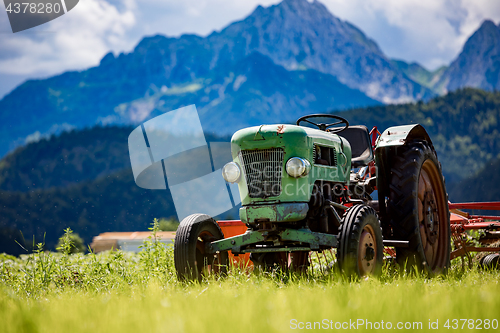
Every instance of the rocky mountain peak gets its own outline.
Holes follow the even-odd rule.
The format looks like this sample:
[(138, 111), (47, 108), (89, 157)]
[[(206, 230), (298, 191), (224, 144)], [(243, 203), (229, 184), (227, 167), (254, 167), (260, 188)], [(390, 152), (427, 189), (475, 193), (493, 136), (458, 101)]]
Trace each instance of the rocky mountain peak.
[(466, 42), (461, 53), (452, 63), (448, 69), (443, 75), (442, 81), (444, 82), (447, 91), (451, 91), (459, 88), (472, 87), (488, 90), (496, 90), (500, 89), (500, 27), (490, 20), (485, 20), (472, 36)]
[(301, 0), (283, 0), (282, 2), (278, 4), (279, 7), (280, 5), (283, 9), (298, 12), (296, 11), (315, 11), (313, 10), (327, 11), (326, 7), (323, 4), (318, 1), (314, 0), (315, 1)]
[[(294, 0), (285, 0), (278, 4), (267, 7), (258, 6), (253, 13), (243, 20), (232, 24), (220, 32), (212, 34), (208, 39), (215, 50), (217, 62), (221, 59), (234, 61), (255, 51), (266, 55), (276, 63), (290, 70), (312, 69), (332, 75), (342, 83), (352, 88), (360, 90), (369, 96), (385, 103), (401, 102), (430, 97), (433, 93), (402, 74), (383, 53), (375, 42), (353, 25), (336, 17), (320, 1)], [(229, 56), (223, 52), (230, 52)]]
[(483, 22), (479, 28), (476, 32), (477, 34), (488, 33), (495, 33), (499, 28), (499, 27), (495, 25), (495, 23), (491, 20), (487, 19), (483, 21)]
[(477, 31), (468, 39), (463, 48), (463, 52), (467, 53), (471, 52), (476, 53), (489, 52), (491, 47), (495, 47), (500, 45), (500, 26), (496, 26), (491, 20), (485, 20), (481, 25)]

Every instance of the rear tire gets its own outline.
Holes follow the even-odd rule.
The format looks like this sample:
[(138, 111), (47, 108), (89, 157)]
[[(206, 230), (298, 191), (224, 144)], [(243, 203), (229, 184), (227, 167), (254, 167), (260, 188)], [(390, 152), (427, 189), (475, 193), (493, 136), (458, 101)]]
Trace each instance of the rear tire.
[(408, 270), (415, 268), (432, 276), (446, 273), (450, 265), (451, 235), (447, 195), (440, 165), (435, 152), (426, 141), (417, 141), (398, 148), (391, 170), (391, 177), (387, 210), (388, 215), (395, 239), (409, 240), (409, 248), (396, 248), (396, 256), (397, 262)]
[(174, 262), (177, 273), (177, 276), (180, 281), (193, 280), (201, 281), (205, 277), (211, 274), (222, 275), (226, 274), (229, 261), (228, 258), (228, 252), (222, 252), (212, 255), (205, 253), (205, 244), (211, 242), (225, 238), (222, 232), (215, 220), (209, 216), (204, 214), (193, 214), (182, 220), (177, 230), (174, 243)]
[(365, 205), (359, 204), (348, 209), (339, 228), (339, 245), (337, 251), (337, 257), (340, 270), (349, 277), (361, 277), (369, 275), (379, 276), (381, 272), (383, 260), (383, 248), (382, 233), (378, 217), (374, 209)]

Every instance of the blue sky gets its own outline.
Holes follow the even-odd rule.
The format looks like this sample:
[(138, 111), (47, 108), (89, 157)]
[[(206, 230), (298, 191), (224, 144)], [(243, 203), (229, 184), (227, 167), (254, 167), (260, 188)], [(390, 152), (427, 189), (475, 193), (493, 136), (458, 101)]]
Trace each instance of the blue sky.
[[(100, 59), (110, 50), (116, 53), (131, 51), (143, 36), (158, 34), (177, 36), (183, 33), (206, 35), (248, 15), (258, 5), (268, 6), (280, 2), (272, 0), (80, 0), (79, 4), (64, 16), (38, 27), (14, 34), (11, 32), (5, 8), (0, 4), (0, 98), (28, 78), (43, 78), (69, 70), (81, 70), (98, 64)], [(411, 62), (415, 61), (432, 70), (450, 63), (459, 53), (465, 41), (480, 25), (484, 19), (492, 19), (497, 25), (500, 21), (500, 0), (321, 0), (334, 15), (355, 25), (377, 42), (387, 56)]]

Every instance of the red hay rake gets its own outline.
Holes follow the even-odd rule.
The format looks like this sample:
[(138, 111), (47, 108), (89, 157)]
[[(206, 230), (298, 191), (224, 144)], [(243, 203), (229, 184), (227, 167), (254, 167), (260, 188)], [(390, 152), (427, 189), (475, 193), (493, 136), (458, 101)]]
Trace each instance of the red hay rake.
[[(461, 209), (482, 210), (500, 210), (500, 202), (478, 202), (474, 203), (449, 203), (450, 213), (450, 220), (453, 244), (455, 249), (451, 252), (450, 259), (452, 260), (461, 256), (463, 268), (467, 264), (470, 269), (473, 266), (471, 252), (499, 252), (498, 240), (500, 239), (500, 216), (480, 215), (472, 215), (461, 210)], [(471, 244), (468, 240), (467, 232), (473, 230), (482, 230), (486, 233), (481, 237), (480, 242), (484, 245), (489, 245), (497, 243), (497, 246), (476, 246)], [(491, 259), (497, 258), (494, 262), (498, 262), (498, 253), (491, 255)]]

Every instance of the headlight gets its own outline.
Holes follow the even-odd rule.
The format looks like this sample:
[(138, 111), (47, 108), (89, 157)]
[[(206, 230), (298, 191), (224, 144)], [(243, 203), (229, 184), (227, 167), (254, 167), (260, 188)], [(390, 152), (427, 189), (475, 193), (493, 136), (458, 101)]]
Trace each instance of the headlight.
[(229, 162), (223, 167), (222, 171), (222, 175), (223, 177), (227, 182), (234, 183), (239, 181), (241, 175), (241, 171), (239, 165), (234, 162)]
[(309, 172), (311, 167), (309, 162), (305, 159), (304, 159), (297, 157), (292, 157), (287, 161), (286, 166), (286, 172), (291, 176), (295, 178), (301, 177), (307, 175)]

